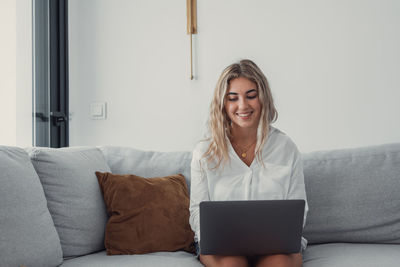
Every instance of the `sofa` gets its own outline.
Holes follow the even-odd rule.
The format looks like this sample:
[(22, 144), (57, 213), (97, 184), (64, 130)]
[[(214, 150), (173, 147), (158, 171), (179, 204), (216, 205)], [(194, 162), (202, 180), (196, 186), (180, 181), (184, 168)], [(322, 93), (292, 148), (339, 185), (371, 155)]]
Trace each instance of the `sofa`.
[[(177, 267), (202, 266), (193, 254), (181, 250), (172, 252), (157, 252), (135, 255), (107, 255), (104, 244), (105, 227), (109, 218), (95, 172), (107, 172), (118, 174), (133, 174), (145, 177), (160, 177), (178, 173), (183, 174), (190, 192), (190, 172), (191, 152), (165, 152), (143, 151), (126, 147), (75, 147), (58, 149), (44, 148), (24, 148), (0, 146), (0, 267), (26, 266), (31, 267), (61, 266), (66, 267), (150, 266)], [(351, 148), (302, 154), (309, 211), (303, 234), (309, 245), (303, 254), (303, 267), (355, 267), (400, 266), (400, 143), (357, 148)]]

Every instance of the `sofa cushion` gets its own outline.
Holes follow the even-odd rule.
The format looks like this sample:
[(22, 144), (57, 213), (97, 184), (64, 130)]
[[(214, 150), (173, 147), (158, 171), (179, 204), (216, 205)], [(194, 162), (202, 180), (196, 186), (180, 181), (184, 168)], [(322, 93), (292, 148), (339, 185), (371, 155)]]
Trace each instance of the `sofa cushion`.
[(108, 255), (129, 254), (142, 254), (161, 251), (175, 251), (183, 249), (190, 252), (194, 252), (193, 241), (194, 243), (194, 235), (189, 224), (189, 196), (186, 184), (185, 179), (182, 175), (174, 175), (165, 177), (149, 178), (149, 179), (133, 175), (117, 175), (109, 173), (104, 173), (96, 172), (97, 177), (102, 190), (108, 213), (111, 215), (107, 224), (105, 238), (105, 244)]
[(33, 148), (29, 150), (32, 162), (37, 172), (42, 183), (47, 200), (49, 209), (60, 237), (64, 257), (71, 257), (83, 255), (102, 250), (104, 249), (104, 231), (108, 217), (101, 192), (95, 173), (97, 171), (101, 171), (105, 172), (110, 171), (102, 153), (98, 148), (92, 148), (76, 147), (74, 148), (53, 149), (47, 148)]
[(360, 266), (364, 267), (391, 266), (399, 266), (400, 252), (400, 246), (396, 244), (368, 244), (346, 243), (330, 243), (332, 244), (309, 245), (303, 254), (303, 267), (349, 267)]
[(59, 238), (52, 219), (48, 209), (46, 199), (38, 176), (34, 169), (27, 153), (22, 148), (0, 146), (0, 253), (0, 265), (5, 267), (25, 265), (28, 266), (56, 266), (62, 263), (62, 252)]
[(191, 152), (164, 152), (144, 151), (130, 148), (106, 146), (100, 148), (103, 152), (112, 173), (117, 174), (133, 174), (144, 177), (160, 177), (167, 176), (171, 174), (181, 173), (185, 177), (190, 193), (190, 172)]
[(105, 251), (97, 253), (64, 261), (61, 267), (91, 267), (95, 266), (108, 267), (130, 267), (134, 266), (147, 267), (153, 267), (157, 266), (168, 267), (203, 267), (199, 260), (192, 254), (183, 251), (173, 252), (159, 252), (140, 255), (130, 255), (108, 256)]
[(400, 244), (400, 144), (383, 145), (363, 148), (336, 150), (324, 152), (315, 152), (303, 155), (306, 191), (310, 209), (307, 218), (304, 234), (310, 244), (332, 242), (385, 243), (393, 243)]

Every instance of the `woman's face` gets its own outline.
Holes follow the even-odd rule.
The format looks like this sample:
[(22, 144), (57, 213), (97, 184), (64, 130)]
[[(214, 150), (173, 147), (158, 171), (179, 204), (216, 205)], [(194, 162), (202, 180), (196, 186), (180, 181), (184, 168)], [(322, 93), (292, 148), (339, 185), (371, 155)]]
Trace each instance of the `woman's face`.
[(224, 105), (226, 113), (232, 122), (232, 127), (236, 127), (245, 128), (251, 130), (256, 130), (258, 126), (259, 121), (261, 112), (261, 105), (259, 99), (257, 85), (253, 82), (248, 79), (243, 77), (239, 77), (232, 80), (230, 82)]

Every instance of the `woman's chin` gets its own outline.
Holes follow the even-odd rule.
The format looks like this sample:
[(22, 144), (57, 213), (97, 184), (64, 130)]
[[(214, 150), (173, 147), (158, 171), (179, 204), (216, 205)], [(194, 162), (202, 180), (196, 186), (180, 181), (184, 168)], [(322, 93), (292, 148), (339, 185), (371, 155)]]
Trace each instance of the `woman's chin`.
[(257, 129), (258, 125), (259, 124), (253, 121), (249, 121), (243, 122), (244, 121), (240, 121), (238, 122), (234, 122), (234, 127), (238, 128), (251, 130), (256, 129)]

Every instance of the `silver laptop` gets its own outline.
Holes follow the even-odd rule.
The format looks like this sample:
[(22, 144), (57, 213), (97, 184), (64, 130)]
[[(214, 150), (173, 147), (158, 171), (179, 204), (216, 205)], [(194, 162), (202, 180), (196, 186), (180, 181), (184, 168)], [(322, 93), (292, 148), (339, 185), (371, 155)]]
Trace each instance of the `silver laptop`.
[(200, 203), (200, 253), (206, 255), (255, 255), (299, 253), (301, 248), (301, 241), (305, 203), (305, 200), (249, 200), (247, 201), (205, 201)]

